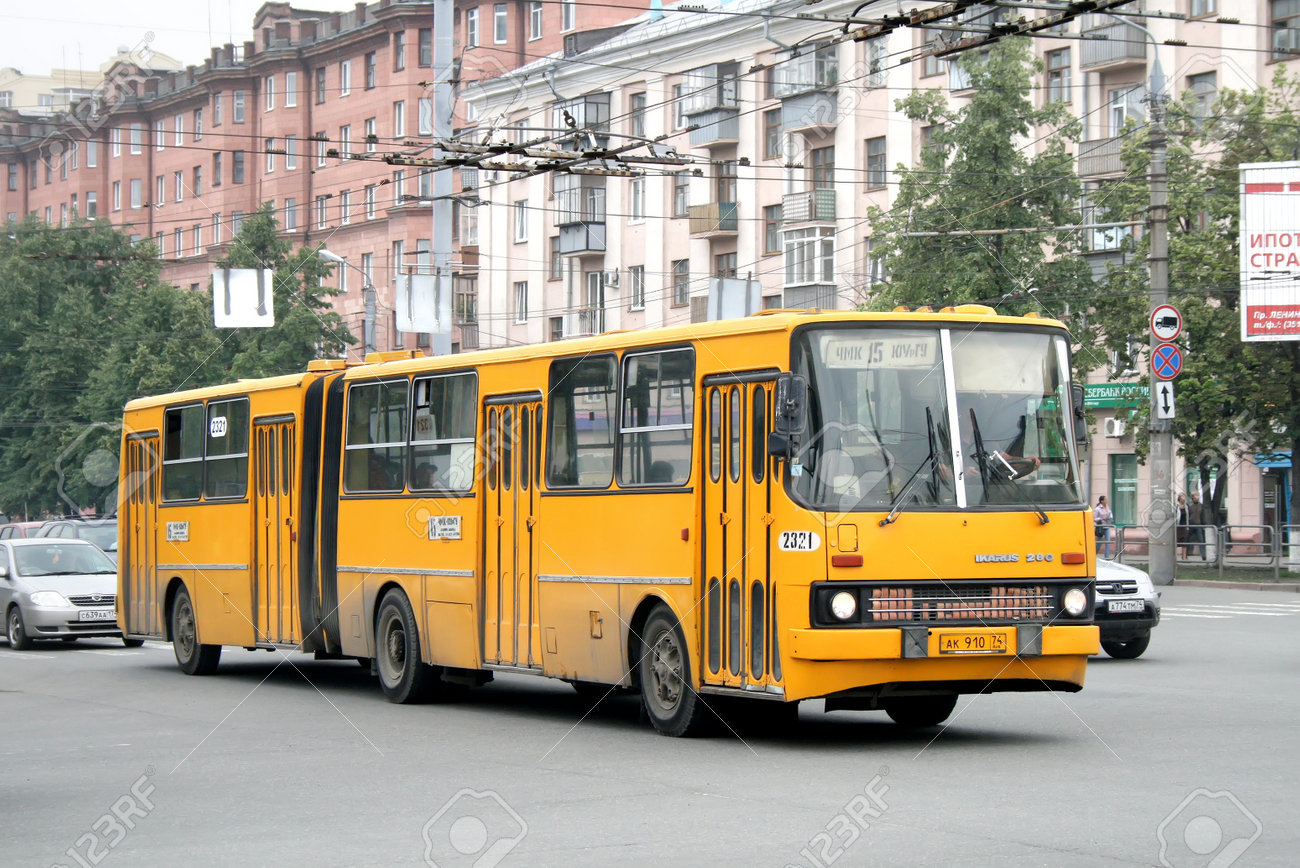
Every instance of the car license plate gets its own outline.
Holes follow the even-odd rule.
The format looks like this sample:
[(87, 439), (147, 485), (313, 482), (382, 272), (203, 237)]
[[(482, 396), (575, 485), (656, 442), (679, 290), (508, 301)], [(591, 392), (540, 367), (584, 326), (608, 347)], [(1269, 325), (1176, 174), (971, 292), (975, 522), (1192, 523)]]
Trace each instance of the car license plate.
[(1107, 601), (1107, 611), (1110, 613), (1120, 613), (1143, 612), (1145, 604), (1143, 600), (1137, 599), (1128, 599), (1124, 600), (1111, 600)]
[(1004, 632), (945, 632), (938, 635), (939, 650), (940, 654), (997, 654), (1006, 653), (1008, 648), (1008, 634)]
[(84, 622), (112, 621), (116, 621), (116, 614), (115, 610), (81, 610), (79, 613), (79, 621)]

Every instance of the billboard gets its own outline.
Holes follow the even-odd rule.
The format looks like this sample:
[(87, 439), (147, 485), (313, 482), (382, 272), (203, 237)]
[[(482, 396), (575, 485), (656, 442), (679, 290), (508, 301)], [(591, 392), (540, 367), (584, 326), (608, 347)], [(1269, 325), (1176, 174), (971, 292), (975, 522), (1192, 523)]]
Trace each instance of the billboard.
[(1300, 162), (1240, 164), (1240, 215), (1241, 335), (1243, 341), (1300, 340)]

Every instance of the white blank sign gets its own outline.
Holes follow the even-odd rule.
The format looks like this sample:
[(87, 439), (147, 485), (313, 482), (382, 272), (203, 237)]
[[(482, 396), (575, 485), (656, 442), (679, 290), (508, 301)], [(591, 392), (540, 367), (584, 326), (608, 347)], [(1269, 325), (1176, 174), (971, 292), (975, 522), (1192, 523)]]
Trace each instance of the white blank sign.
[(274, 326), (273, 270), (269, 269), (216, 269), (213, 274), (214, 325), (219, 328), (264, 328)]

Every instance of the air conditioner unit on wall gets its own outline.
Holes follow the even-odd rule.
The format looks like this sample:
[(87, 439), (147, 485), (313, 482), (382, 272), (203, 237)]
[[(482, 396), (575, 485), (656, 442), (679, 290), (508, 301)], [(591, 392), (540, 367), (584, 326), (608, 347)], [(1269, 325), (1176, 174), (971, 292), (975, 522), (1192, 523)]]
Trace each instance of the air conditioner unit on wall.
[(606, 286), (613, 287), (617, 287), (619, 284), (619, 276), (620, 272), (617, 268), (612, 270), (606, 270), (604, 273), (603, 281)]
[(1114, 417), (1104, 419), (1104, 434), (1108, 437), (1123, 437), (1126, 432), (1126, 424), (1125, 420)]

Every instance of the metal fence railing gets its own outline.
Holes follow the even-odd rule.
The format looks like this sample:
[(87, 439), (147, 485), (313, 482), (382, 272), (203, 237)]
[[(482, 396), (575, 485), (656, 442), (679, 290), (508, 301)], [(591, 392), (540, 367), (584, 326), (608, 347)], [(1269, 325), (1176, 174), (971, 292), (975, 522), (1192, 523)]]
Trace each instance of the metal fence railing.
[[(1300, 571), (1300, 524), (1285, 525), (1278, 528), (1267, 525), (1229, 525), (1187, 525), (1184, 538), (1176, 543), (1175, 556), (1177, 563), (1188, 565), (1200, 564), (1217, 569), (1221, 578), (1226, 566), (1272, 567), (1274, 581), (1279, 580), (1283, 567)], [(1127, 557), (1143, 561), (1149, 556), (1148, 533), (1145, 527), (1122, 526), (1110, 528), (1111, 536), (1105, 540), (1099, 536), (1097, 543), (1097, 556), (1123, 563)]]

